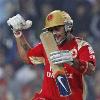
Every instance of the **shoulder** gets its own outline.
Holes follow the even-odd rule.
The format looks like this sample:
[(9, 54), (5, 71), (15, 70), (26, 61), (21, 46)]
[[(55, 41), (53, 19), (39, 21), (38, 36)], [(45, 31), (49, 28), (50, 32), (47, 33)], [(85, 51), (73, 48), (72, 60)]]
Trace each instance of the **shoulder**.
[(42, 43), (40, 42), (36, 44), (35, 44), (33, 48), (34, 48), (41, 47), (39, 48), (43, 47)]
[(28, 52), (33, 52), (31, 53), (36, 52), (37, 52), (42, 50), (43, 46), (41, 42), (40, 42), (36, 44), (31, 48), (30, 48)]
[(86, 46), (92, 47), (90, 44), (90, 43), (83, 39), (79, 37), (75, 37), (75, 40), (77, 44), (78, 48), (78, 50), (83, 47)]

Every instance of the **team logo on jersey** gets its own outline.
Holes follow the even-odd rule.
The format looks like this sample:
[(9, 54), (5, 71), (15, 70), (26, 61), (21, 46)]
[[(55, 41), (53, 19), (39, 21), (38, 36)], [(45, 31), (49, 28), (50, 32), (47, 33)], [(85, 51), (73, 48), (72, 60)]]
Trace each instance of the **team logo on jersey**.
[(75, 48), (71, 50), (71, 51), (73, 58), (76, 58), (77, 56), (77, 50)]

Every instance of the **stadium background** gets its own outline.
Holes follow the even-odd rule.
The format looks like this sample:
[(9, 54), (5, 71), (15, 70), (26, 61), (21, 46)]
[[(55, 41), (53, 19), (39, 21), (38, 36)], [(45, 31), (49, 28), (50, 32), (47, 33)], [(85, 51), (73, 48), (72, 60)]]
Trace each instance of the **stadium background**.
[(40, 41), (39, 36), (44, 25), (44, 19), (49, 12), (56, 9), (64, 10), (68, 12), (72, 17), (74, 21), (74, 35), (82, 37), (86, 39), (92, 46), (93, 47), (96, 54), (97, 64), (96, 73), (92, 76), (94, 77), (86, 77), (86, 81), (88, 84), (88, 93), (87, 100), (100, 100), (100, 60), (100, 10), (100, 0), (0, 0), (0, 100), (30, 100), (35, 91), (39, 90), (41, 86), (41, 84), (43, 77), (43, 65), (33, 65), (35, 66), (28, 65), (21, 61), (20, 57), (19, 57), (16, 45), (15, 39), (10, 29), (7, 25), (6, 21), (11, 17), (17, 14), (18, 13), (22, 15), (25, 19), (30, 19), (34, 22), (33, 23), (32, 27), (29, 29), (24, 31), (24, 35), (26, 36), (31, 46), (33, 46)]

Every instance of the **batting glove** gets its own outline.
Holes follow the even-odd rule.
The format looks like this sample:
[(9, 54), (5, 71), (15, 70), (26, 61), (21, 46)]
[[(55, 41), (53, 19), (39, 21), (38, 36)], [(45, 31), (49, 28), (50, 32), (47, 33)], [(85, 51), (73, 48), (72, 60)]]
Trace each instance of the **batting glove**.
[[(11, 28), (12, 29), (15, 36), (16, 38), (17, 36), (16, 32), (21, 31), (24, 29), (27, 29), (31, 27), (32, 23), (33, 22), (29, 20), (25, 21), (25, 19), (19, 14), (15, 15), (17, 16), (13, 16), (13, 17), (8, 19), (7, 22), (7, 23)], [(19, 34), (18, 33), (18, 35), (19, 35)]]
[(60, 51), (55, 51), (50, 53), (50, 59), (53, 63), (54, 64), (68, 63), (70, 64), (73, 60), (72, 54), (71, 51), (67, 50), (64, 50)]

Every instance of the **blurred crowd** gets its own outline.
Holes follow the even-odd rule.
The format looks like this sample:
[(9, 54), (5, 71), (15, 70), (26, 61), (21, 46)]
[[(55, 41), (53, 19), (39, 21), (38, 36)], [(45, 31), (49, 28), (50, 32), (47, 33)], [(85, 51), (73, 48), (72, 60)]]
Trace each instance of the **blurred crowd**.
[(16, 44), (15, 39), (12, 32), (8, 26), (7, 23), (8, 18), (9, 18), (19, 13), (20, 14), (26, 19), (32, 20), (33, 23), (31, 28), (27, 30), (24, 30), (24, 34), (31, 45), (32, 46), (36, 45), (40, 41), (39, 36), (42, 31), (42, 29), (44, 26), (44, 21), (47, 14), (53, 10), (58, 9), (63, 10), (68, 12), (74, 21), (74, 26), (73, 28), (74, 32), (73, 34), (81, 37), (88, 41), (92, 46), (95, 52), (96, 57), (97, 61), (96, 66), (96, 71), (94, 75), (92, 77), (86, 76), (86, 79), (88, 92), (87, 100), (100, 100), (100, 60), (100, 31), (100, 0), (0, 0), (0, 100), (30, 100), (34, 94), (34, 92), (40, 89), (42, 83), (43, 73), (43, 65), (28, 65), (23, 62), (20, 58), (18, 53)]

